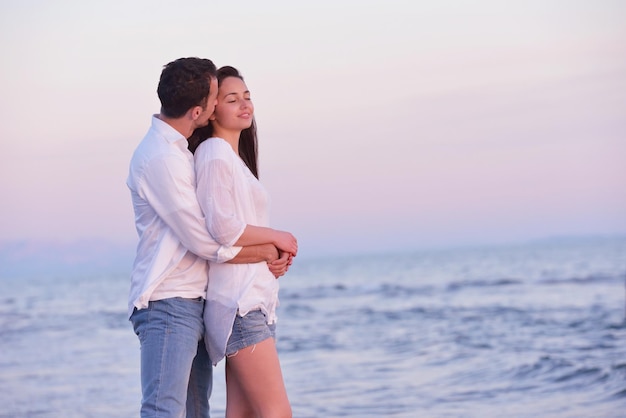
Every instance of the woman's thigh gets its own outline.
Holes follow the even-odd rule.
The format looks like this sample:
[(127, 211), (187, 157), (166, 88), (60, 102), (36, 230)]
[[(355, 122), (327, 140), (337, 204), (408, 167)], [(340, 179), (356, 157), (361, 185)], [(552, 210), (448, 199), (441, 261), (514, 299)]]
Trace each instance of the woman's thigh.
[(234, 413), (233, 408), (242, 409), (243, 405), (235, 406), (236, 402), (247, 400), (249, 407), (244, 409), (251, 409), (261, 416), (280, 417), (291, 417), (291, 410), (284, 383), (277, 352), (274, 339), (268, 338), (258, 343), (240, 350), (234, 355), (227, 358), (226, 368), (227, 378), (227, 391), (232, 391), (231, 395), (227, 394), (227, 417), (234, 417), (239, 415), (229, 412), (229, 407)]

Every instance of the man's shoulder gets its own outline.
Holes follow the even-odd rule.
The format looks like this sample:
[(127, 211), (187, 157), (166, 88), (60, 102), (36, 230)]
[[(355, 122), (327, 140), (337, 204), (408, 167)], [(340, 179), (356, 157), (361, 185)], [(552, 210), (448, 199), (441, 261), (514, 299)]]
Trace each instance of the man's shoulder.
[(192, 167), (188, 157), (184, 154), (180, 148), (162, 138), (147, 135), (142, 140), (134, 151), (130, 161), (129, 174), (129, 178), (134, 178), (138, 180), (143, 178), (152, 176), (165, 170), (174, 173), (186, 174)]
[(165, 138), (152, 130), (150, 130), (144, 137), (137, 146), (132, 157), (132, 161), (142, 161), (146, 162), (155, 159), (160, 160), (170, 158), (179, 158), (184, 155), (179, 146), (169, 141)]

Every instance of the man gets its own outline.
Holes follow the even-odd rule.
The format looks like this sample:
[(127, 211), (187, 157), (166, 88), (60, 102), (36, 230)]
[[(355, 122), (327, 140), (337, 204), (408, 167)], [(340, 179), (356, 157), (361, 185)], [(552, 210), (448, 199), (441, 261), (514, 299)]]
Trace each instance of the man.
[(222, 247), (207, 233), (205, 220), (196, 198), (193, 157), (188, 150), (187, 139), (195, 129), (206, 125), (215, 107), (218, 90), (215, 65), (209, 59), (181, 58), (166, 65), (162, 72), (157, 91), (161, 104), (161, 113), (153, 116), (151, 127), (133, 154), (127, 184), (131, 192), (139, 241), (132, 273), (129, 303), (129, 316), (141, 344), (142, 417), (184, 417), (205, 418), (209, 416), (208, 400), (212, 386), (212, 367), (203, 342), (203, 310), (208, 274), (208, 261), (244, 263), (267, 261), (276, 278), (285, 273), (289, 265), (288, 256), (280, 257), (274, 246)]

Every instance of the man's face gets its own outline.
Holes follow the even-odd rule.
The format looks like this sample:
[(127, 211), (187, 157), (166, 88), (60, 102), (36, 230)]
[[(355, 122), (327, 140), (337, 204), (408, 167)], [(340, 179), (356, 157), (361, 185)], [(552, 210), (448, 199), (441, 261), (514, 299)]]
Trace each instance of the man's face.
[(213, 113), (217, 102), (218, 90), (218, 83), (216, 78), (211, 78), (210, 89), (205, 109), (203, 111), (198, 117), (196, 121), (196, 127), (203, 127), (208, 125), (209, 119)]

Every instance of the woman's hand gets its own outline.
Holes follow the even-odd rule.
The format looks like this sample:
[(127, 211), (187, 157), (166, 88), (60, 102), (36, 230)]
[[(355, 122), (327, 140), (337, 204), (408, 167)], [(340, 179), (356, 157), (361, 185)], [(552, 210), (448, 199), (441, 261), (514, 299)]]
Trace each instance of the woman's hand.
[(290, 253), (292, 256), (296, 256), (298, 248), (297, 240), (291, 233), (284, 231), (274, 230), (274, 235), (273, 244), (280, 250), (284, 252)]
[(291, 233), (266, 227), (255, 226), (248, 224), (235, 244), (237, 246), (245, 247), (253, 245), (266, 244), (272, 244), (280, 251), (287, 252), (294, 256), (297, 254), (298, 248), (297, 240)]

